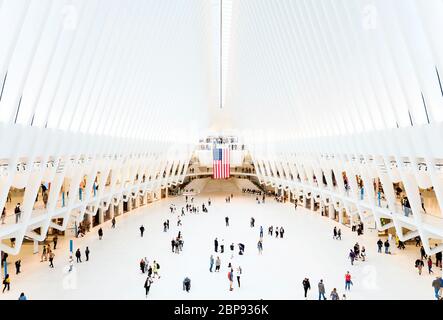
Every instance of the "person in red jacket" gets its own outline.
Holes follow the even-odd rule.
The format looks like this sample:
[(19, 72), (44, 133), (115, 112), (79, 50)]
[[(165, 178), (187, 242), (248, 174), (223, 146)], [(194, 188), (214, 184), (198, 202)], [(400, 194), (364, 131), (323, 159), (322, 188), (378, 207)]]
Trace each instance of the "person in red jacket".
[(429, 275), (430, 274), (434, 272), (432, 270), (433, 262), (431, 258), (431, 256), (429, 256), (427, 262)]
[(345, 290), (350, 290), (350, 286), (352, 283), (351, 278), (351, 274), (348, 272), (350, 271), (348, 271), (345, 276)]

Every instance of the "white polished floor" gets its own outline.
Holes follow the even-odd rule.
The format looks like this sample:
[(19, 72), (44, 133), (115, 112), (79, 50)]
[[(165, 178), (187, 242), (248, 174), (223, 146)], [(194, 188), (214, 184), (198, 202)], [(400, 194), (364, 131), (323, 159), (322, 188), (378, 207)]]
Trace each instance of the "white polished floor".
[[(349, 270), (353, 277), (353, 286), (347, 294), (348, 299), (433, 299), (432, 276), (428, 275), (426, 269), (420, 277), (413, 266), (419, 250), (411, 245), (399, 254), (395, 249), (392, 255), (378, 254), (376, 250), (376, 231), (367, 231), (364, 236), (358, 237), (346, 227), (342, 226), (343, 241), (332, 240), (332, 229), (337, 223), (302, 208), (295, 210), (291, 204), (277, 203), (270, 199), (264, 204), (256, 205), (254, 196), (235, 193), (231, 203), (224, 203), (230, 185), (223, 185), (223, 192), (212, 192), (197, 196), (194, 202), (200, 204), (210, 197), (213, 203), (207, 214), (186, 214), (181, 229), (184, 239), (184, 251), (178, 255), (171, 252), (170, 241), (177, 234), (176, 219), (169, 211), (170, 204), (175, 203), (179, 211), (184, 202), (184, 197), (163, 200), (118, 218), (116, 229), (110, 229), (110, 222), (104, 225), (104, 240), (99, 241), (95, 230), (82, 239), (75, 239), (74, 248), (81, 247), (82, 255), (87, 244), (91, 250), (90, 261), (75, 265), (73, 273), (67, 274), (68, 248), (67, 240), (60, 243), (55, 253), (55, 269), (50, 269), (47, 262), (40, 263), (40, 255), (30, 255), (23, 258), (22, 274), (16, 276), (12, 262), (9, 269), (12, 276), (11, 292), (0, 295), (0, 299), (17, 299), (21, 291), (30, 299), (145, 299), (143, 284), (146, 277), (139, 270), (139, 260), (146, 256), (149, 261), (156, 260), (160, 263), (161, 279), (154, 281), (148, 299), (303, 299), (302, 281), (306, 276), (310, 279), (312, 288), (307, 299), (318, 299), (317, 283), (320, 279), (324, 280), (328, 297), (332, 289), (336, 286), (341, 297), (344, 292), (344, 274)], [(246, 244), (245, 256), (235, 255), (233, 262), (235, 268), (239, 263), (243, 270), (241, 290), (235, 282), (235, 290), (230, 293), (227, 275), (227, 266), (230, 256), (229, 246), (230, 242)], [(225, 253), (221, 254), (222, 266), (220, 273), (209, 273), (209, 257), (213, 252), (214, 237), (225, 240)], [(356, 241), (367, 248), (367, 262), (358, 262), (352, 267), (346, 254)], [(267, 236), (267, 226), (272, 225), (283, 226), (286, 230), (284, 239)], [(264, 255), (258, 255), (257, 246), (260, 224), (264, 227)], [(191, 293), (182, 291), (182, 281), (186, 275), (192, 279)], [(162, 224), (165, 219), (170, 219), (171, 229), (164, 234)], [(249, 222), (251, 215), (256, 218), (256, 228), (250, 228)], [(144, 238), (140, 237), (139, 228), (142, 223), (146, 229)], [(224, 216), (229, 216), (231, 227), (225, 227)], [(210, 182), (206, 190), (215, 190), (214, 182)], [(441, 276), (441, 271), (433, 270)]]

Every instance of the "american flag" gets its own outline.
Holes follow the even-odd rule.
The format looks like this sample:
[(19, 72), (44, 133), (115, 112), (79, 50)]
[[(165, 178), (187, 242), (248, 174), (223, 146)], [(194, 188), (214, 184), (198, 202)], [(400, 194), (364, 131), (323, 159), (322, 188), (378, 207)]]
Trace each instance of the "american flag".
[(227, 148), (218, 148), (214, 147), (213, 152), (213, 178), (216, 179), (222, 179), (229, 178), (230, 176), (230, 150)]

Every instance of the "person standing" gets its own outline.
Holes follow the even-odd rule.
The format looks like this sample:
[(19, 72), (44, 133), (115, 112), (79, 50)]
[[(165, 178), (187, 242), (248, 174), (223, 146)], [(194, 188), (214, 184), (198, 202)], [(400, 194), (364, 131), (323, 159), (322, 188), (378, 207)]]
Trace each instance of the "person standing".
[(18, 223), (21, 217), (21, 212), (20, 203), (17, 203), (16, 207), (15, 207), (14, 211), (16, 218), (16, 224)]
[(6, 214), (6, 208), (4, 207), (2, 211), (1, 218), (1, 224), (5, 224)]
[(325, 293), (325, 289), (324, 284), (322, 279), (321, 279), (318, 285), (319, 295), (319, 299), (320, 301), (323, 297), (323, 300), (326, 300)]
[(263, 226), (260, 226), (260, 238), (263, 238)]
[(139, 264), (140, 266), (140, 270), (141, 268), (142, 273), (145, 273), (145, 260), (143, 259), (141, 259)]
[(99, 228), (98, 232), (99, 240), (102, 240), (103, 235), (103, 231), (102, 228)]
[(174, 253), (174, 249), (176, 246), (176, 242), (174, 238), (171, 240), (171, 245), (172, 253)]
[(385, 254), (389, 254), (390, 253), (389, 250), (390, 244), (388, 238), (384, 243), (385, 250)]
[(224, 239), (221, 240), (220, 249), (220, 253), (224, 253)]
[(334, 227), (333, 232), (333, 239), (336, 239), (337, 237), (337, 229), (338, 228)]
[(4, 293), (7, 288), (7, 291), (10, 291), (10, 282), (11, 282), (9, 274), (6, 274), (5, 279), (4, 278), (3, 283), (4, 287), (2, 292)]
[(255, 219), (252, 217), (251, 216), (250, 227), (253, 228), (255, 223)]
[(43, 249), (41, 259), (40, 263), (41, 262), (43, 262), (43, 260), (47, 261), (47, 249), (45, 244), (43, 247)]
[(16, 261), (15, 264), (16, 270), (16, 274), (18, 274), (22, 271), (20, 271), (21, 265), (21, 261), (20, 259)]
[(141, 237), (143, 237), (143, 236), (145, 229), (143, 225), (141, 225), (139, 229), (140, 231)]
[(77, 263), (81, 262), (79, 263), (83, 262), (81, 260), (81, 254), (80, 249), (77, 249), (75, 254), (77, 262), (76, 260)]
[(145, 293), (146, 297), (147, 297), (150, 290), (151, 285), (153, 282), (152, 278), (149, 275), (146, 279), (145, 284), (144, 282)]
[(27, 298), (23, 292), (22, 292), (19, 297), (18, 300), (27, 300)]
[(219, 272), (220, 271), (221, 261), (219, 257), (217, 256), (215, 264), (216, 265), (215, 272)]
[(116, 222), (116, 220), (114, 216), (111, 221), (112, 223), (112, 224), (111, 228), (115, 228)]
[(212, 272), (214, 272), (212, 270), (214, 263), (214, 258), (212, 254), (210, 257), (210, 266), (209, 271)]
[(55, 250), (57, 245), (58, 239), (57, 233), (53, 238), (53, 249)]
[(88, 245), (85, 250), (86, 261), (89, 261), (89, 257), (90, 251), (88, 247)]
[(236, 271), (237, 275), (238, 288), (239, 287), (240, 289), (240, 280), (242, 273), (242, 269), (239, 265)]
[(227, 227), (229, 226), (229, 217), (225, 217), (226, 228)]
[(311, 289), (309, 279), (307, 278), (305, 278), (302, 283), (304, 291), (304, 298), (307, 299), (307, 294), (308, 290), (310, 290)]
[(383, 243), (381, 239), (380, 238), (377, 242), (378, 249), (378, 253), (382, 253), (382, 251)]
[(350, 285), (352, 284), (351, 275), (349, 272), (350, 271), (348, 271), (345, 276), (345, 290), (350, 290)]
[(280, 238), (283, 238), (284, 232), (284, 231), (283, 227), (280, 227)]

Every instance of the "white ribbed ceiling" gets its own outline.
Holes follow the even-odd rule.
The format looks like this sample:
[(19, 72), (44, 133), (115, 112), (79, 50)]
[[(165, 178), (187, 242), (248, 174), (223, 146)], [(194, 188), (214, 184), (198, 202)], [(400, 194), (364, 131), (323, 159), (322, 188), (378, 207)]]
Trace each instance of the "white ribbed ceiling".
[(196, 139), (200, 133), (209, 128), (217, 130), (235, 129), (287, 138), (345, 134), (439, 122), (443, 120), (443, 95), (439, 77), (443, 70), (443, 0), (315, 0), (223, 0), (223, 109), (219, 109), (220, 59), (219, 54), (220, 36), (220, 0), (0, 0), (0, 81), (1, 86), (0, 121), (12, 124), (53, 128), (86, 133), (147, 139)]

